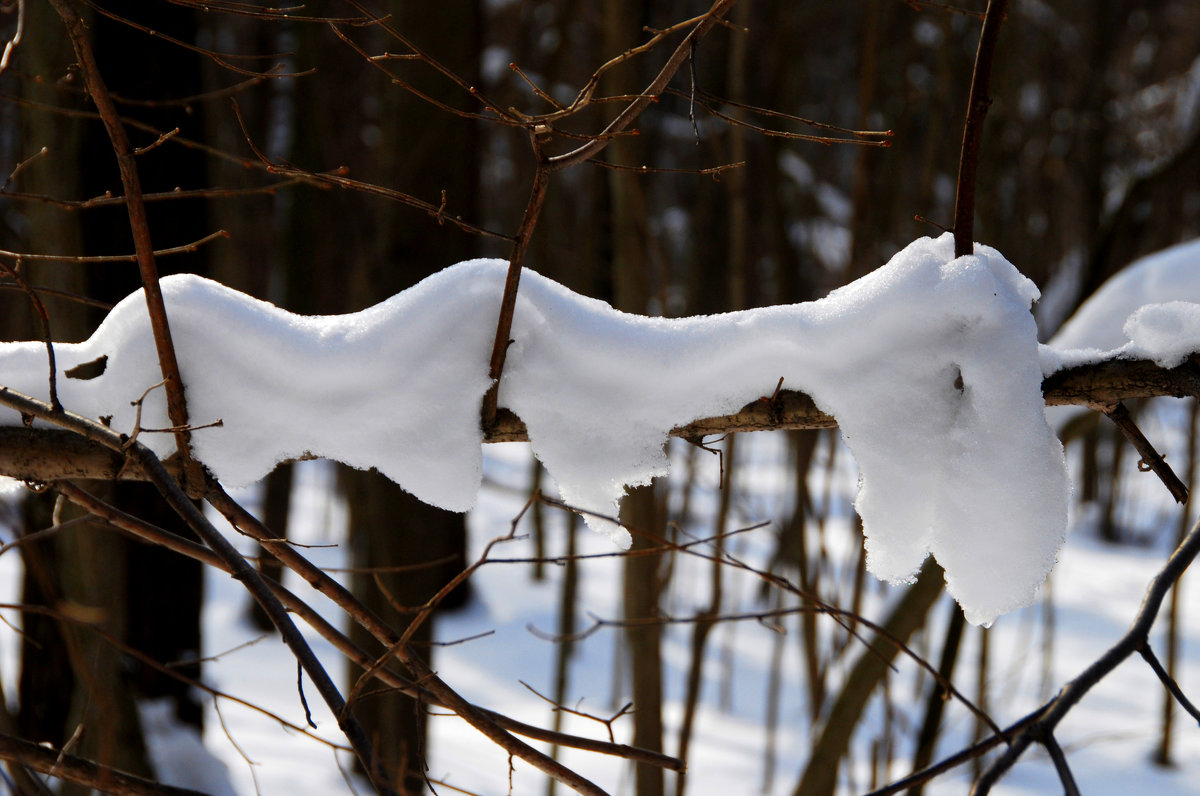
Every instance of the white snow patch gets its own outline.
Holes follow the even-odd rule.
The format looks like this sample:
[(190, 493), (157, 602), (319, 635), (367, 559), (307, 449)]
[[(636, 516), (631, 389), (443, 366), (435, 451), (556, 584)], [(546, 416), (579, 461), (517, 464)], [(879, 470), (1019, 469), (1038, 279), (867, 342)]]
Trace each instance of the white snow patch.
[(1176, 245), (1134, 261), (1109, 279), (1074, 313), (1042, 349), (1043, 370), (1047, 375), (1062, 368), (1116, 357), (1153, 360), (1162, 367), (1175, 367), (1189, 354), (1200, 349), (1200, 322), (1197, 318), (1200, 301), (1200, 238)]
[(173, 699), (159, 699), (139, 702), (137, 706), (150, 763), (154, 770), (158, 781), (166, 785), (196, 790), (215, 796), (236, 796), (226, 764), (207, 750), (197, 729), (181, 722), (175, 717)]
[[(911, 579), (929, 552), (945, 567), (948, 587), (972, 622), (981, 623), (1032, 601), (1055, 560), (1066, 523), (1067, 484), (1062, 448), (1045, 423), (1035, 325), (1029, 310), (1038, 290), (994, 249), (977, 245), (973, 256), (954, 259), (952, 238), (917, 240), (876, 271), (816, 302), (711, 316), (667, 320), (623, 314), (528, 270), (523, 274), (500, 399), (526, 422), (532, 447), (570, 504), (601, 515), (614, 515), (625, 489), (668, 473), (665, 442), (671, 429), (701, 417), (729, 414), (773, 390), (780, 377), (835, 416), (862, 472), (857, 507), (864, 520), (869, 568), (892, 583)], [(488, 386), (487, 363), (506, 266), (502, 261), (476, 260), (453, 266), (375, 307), (351, 315), (303, 318), (193, 275), (162, 280), (194, 423), (223, 419), (223, 426), (195, 432), (195, 453), (223, 482), (244, 485), (266, 474), (278, 461), (309, 453), (379, 470), (424, 501), (461, 512), (473, 505), (481, 478), (480, 400)], [(139, 292), (117, 306), (88, 342), (55, 346), (61, 370), (108, 355), (105, 373), (87, 382), (59, 377), (60, 396), (67, 407), (92, 418), (111, 414), (114, 429), (133, 429), (133, 401), (160, 378), (144, 302)], [(45, 353), (40, 343), (0, 344), (0, 384), (45, 398)], [(147, 397), (142, 426), (167, 426), (161, 389)], [(593, 518), (590, 523), (627, 547), (630, 535), (613, 523)], [(169, 434), (142, 435), (161, 456), (173, 449)], [(0, 422), (19, 424), (16, 414), (3, 409)]]

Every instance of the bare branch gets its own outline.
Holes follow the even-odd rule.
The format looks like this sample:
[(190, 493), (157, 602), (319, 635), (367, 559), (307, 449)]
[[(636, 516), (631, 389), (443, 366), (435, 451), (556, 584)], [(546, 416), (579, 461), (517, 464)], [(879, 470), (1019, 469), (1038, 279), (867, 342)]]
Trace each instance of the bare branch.
[(1139, 469), (1144, 467), (1157, 475), (1177, 502), (1183, 504), (1187, 502), (1189, 490), (1144, 435), (1134, 421), (1127, 407), (1122, 402), (1103, 410), (1104, 414), (1115, 423), (1122, 433), (1142, 457), (1139, 463)]
[[(570, 152), (549, 158), (548, 165), (556, 171), (591, 159), (606, 147), (611, 135), (624, 130), (664, 91), (670, 81), (689, 56), (692, 43), (702, 38), (729, 12), (736, 0), (717, 0), (705, 15), (697, 18), (696, 23), (682, 40), (658, 74), (646, 89), (601, 131), (604, 137), (599, 137)], [(606, 64), (597, 74), (610, 65)]]
[(14, 52), (16, 47), (20, 45), (23, 35), (25, 16), (25, 0), (17, 0), (17, 7), (18, 17), (16, 29), (13, 35), (6, 44), (2, 55), (0, 55), (0, 73), (3, 73), (8, 67), (12, 53)]
[[(61, 262), (85, 264), (124, 263), (138, 262), (140, 254), (125, 255), (63, 255), (14, 252), (0, 249), (0, 257), (19, 261), (24, 260), (46, 262)], [(149, 253), (154, 257), (193, 253), (206, 244), (222, 238), (229, 238), (230, 234), (225, 230), (218, 230), (196, 241), (183, 245), (153, 250)]]
[[(1123, 400), (1161, 396), (1182, 397), (1200, 395), (1200, 370), (1192, 359), (1175, 368), (1165, 369), (1145, 360), (1112, 360), (1058, 371), (1043, 381), (1043, 392), (1047, 406), (1074, 405), (1099, 410)], [(96, 442), (91, 443), (75, 434), (41, 428), (0, 427), (0, 474), (23, 480), (46, 482), (67, 478), (86, 478), (146, 480), (147, 476), (135, 462), (125, 460)], [(739, 432), (832, 428), (837, 426), (836, 418), (820, 410), (806, 393), (782, 389), (771, 401), (757, 400), (731, 415), (699, 419), (670, 431), (671, 436), (697, 441), (712, 435)], [(522, 420), (507, 408), (498, 408), (494, 422), (485, 431), (484, 442), (528, 441), (528, 432)], [(175, 457), (164, 462), (170, 472), (179, 473)], [(203, 495), (202, 490), (190, 492), (195, 496)]]
[(989, 0), (978, 45), (963, 133), (956, 192), (954, 220), (955, 257), (961, 257), (973, 253), (973, 233), (977, 170), (983, 122), (991, 103), (989, 94), (992, 64), (1000, 28), (1006, 14), (1007, 0)]
[(205, 796), (197, 791), (161, 784), (94, 763), (88, 760), (14, 737), (0, 732), (0, 758), (18, 762), (32, 770), (97, 789), (118, 796)]
[[(108, 134), (119, 168), (128, 201), (126, 206), (161, 370), (166, 381), (168, 412), (172, 425), (182, 428), (189, 426), (183, 383), (158, 280), (158, 273), (136, 162), (128, 136), (110, 96), (96, 61), (85, 24), (69, 0), (50, 0), (66, 28), (85, 83)], [(189, 461), (190, 438), (186, 430), (176, 433), (177, 448), (186, 465)], [(187, 467), (187, 476), (193, 480), (199, 477), (198, 468)]]
[(317, 687), (373, 782), (380, 793), (391, 794), (381, 762), (374, 754), (366, 735), (353, 717), (342, 715), (343, 700), (336, 687), (279, 601), (260, 576), (190, 500), (150, 449), (139, 443), (127, 444), (129, 440), (123, 435), (92, 421), (0, 387), (0, 403), (18, 411), (48, 420), (54, 424), (80, 434), (115, 451), (122, 452), (137, 462), (171, 507), (188, 525), (229, 567), (234, 578), (242, 582), (266, 612), (301, 665)]

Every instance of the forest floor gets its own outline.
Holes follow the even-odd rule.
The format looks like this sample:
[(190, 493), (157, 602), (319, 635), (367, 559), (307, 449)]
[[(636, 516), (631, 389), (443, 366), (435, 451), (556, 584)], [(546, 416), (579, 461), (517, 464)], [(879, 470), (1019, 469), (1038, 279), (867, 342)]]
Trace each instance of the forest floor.
[[(1095, 659), (1124, 632), (1176, 534), (1178, 511), (1144, 497), (1129, 520), (1146, 534), (1143, 544), (1116, 546), (1099, 541), (1086, 520), (1078, 517), (1050, 582), (1048, 601), (999, 619), (990, 630), (986, 707), (1001, 726), (1021, 717)], [(791, 794), (807, 756), (811, 737), (799, 615), (776, 620), (723, 622), (710, 637), (689, 760), (688, 794)], [(527, 561), (485, 565), (472, 579), (474, 598), (467, 608), (437, 619), (435, 667), (443, 679), (471, 700), (524, 721), (550, 727), (552, 708), (540, 695), (553, 695), (562, 565), (546, 565), (539, 580)], [(1200, 777), (1200, 728), (1176, 709), (1172, 769), (1151, 763), (1159, 741), (1164, 694), (1153, 673), (1139, 658), (1123, 664), (1068, 715), (1057, 734), (1083, 794), (1195, 794)], [(221, 762), (236, 795), (352, 793), (342, 772), (350, 758), (246, 707), (222, 700), (219, 713), (208, 699), (204, 751), (171, 726), (157, 725), (157, 742), (182, 777), (207, 769), (209, 788)], [(204, 626), (205, 681), (301, 726), (305, 722), (293, 660), (276, 636), (263, 636), (246, 619), (247, 597), (237, 582), (211, 569), (207, 575)], [(929, 680), (911, 660), (899, 659), (884, 698), (874, 697), (856, 736), (851, 765), (842, 771), (842, 793), (859, 793), (909, 773), (912, 743), (924, 709)], [(733, 483), (731, 530), (765, 524), (731, 537), (729, 550), (753, 568), (765, 568), (789, 500), (788, 458), (782, 435), (742, 435)], [(546, 794), (545, 778), (520, 760), (515, 762), (456, 717), (430, 718), (429, 775), (440, 793)], [(478, 556), (489, 540), (507, 534), (530, 493), (531, 462), (526, 444), (487, 445), (484, 490), (469, 520), (469, 556)], [(299, 466), (291, 521), (293, 538), (317, 564), (333, 569), (344, 566), (345, 510), (332, 490), (332, 466), (314, 461)], [(619, 628), (602, 626), (579, 642), (570, 663), (565, 705), (606, 718), (621, 710), (628, 682)], [(856, 474), (844, 448), (838, 446), (823, 532), (809, 531), (825, 553), (821, 597), (848, 608), (859, 544), (847, 516)], [(580, 561), (576, 629), (620, 615), (620, 561), (612, 542), (579, 526), (576, 552), (597, 557)], [(693, 625), (682, 623), (665, 627), (663, 647), (667, 752), (677, 750)], [(710, 563), (698, 556), (678, 555), (664, 608), (670, 617), (692, 617), (709, 602)], [(1183, 579), (1179, 682), (1194, 700), (1200, 692), (1200, 587), (1190, 575)], [(685, 537), (710, 535), (717, 496), (717, 458), (700, 453), (695, 460)], [(1038, 794), (1062, 792), (1049, 757), (1034, 748), (1002, 782), (997, 794)], [(630, 766), (618, 759), (567, 751), (562, 760), (614, 794), (633, 794)], [(763, 598), (759, 576), (725, 566), (723, 613), (761, 612), (777, 605)], [(981, 631), (968, 626), (953, 681), (966, 696), (976, 700)], [(947, 707), (939, 758), (971, 742), (975, 719), (953, 700)], [(945, 596), (932, 612), (932, 626), (914, 640), (914, 650), (936, 664), (952, 603)], [(527, 559), (535, 554), (528, 512), (516, 528), (518, 538), (493, 548), (492, 558)], [(899, 590), (867, 578), (862, 615), (880, 621)], [(8, 695), (15, 693), (16, 634), (0, 631), (0, 668)], [(0, 556), (0, 601), (15, 602), (19, 591), (18, 556)], [(546, 507), (545, 551), (553, 556), (566, 550), (563, 513)], [(321, 736), (336, 740), (336, 725), (307, 681), (304, 692)], [(964, 794), (971, 773), (969, 764), (929, 785), (929, 794)], [(311, 633), (313, 647), (339, 683), (347, 676), (337, 653)], [(563, 730), (606, 739), (606, 727), (595, 721), (566, 715)], [(819, 620), (824, 649), (842, 647), (846, 635), (826, 617)], [(680, 455), (670, 500), (679, 507), (688, 466)], [(628, 740), (632, 719), (626, 715), (612, 724), (617, 741)], [(824, 493), (820, 466), (809, 485), (819, 500)], [(1164, 617), (1151, 640), (1162, 657)], [(843, 671), (834, 665), (827, 684), (833, 692)], [(258, 496), (252, 488), (239, 495), (253, 510)], [(1137, 482), (1129, 495), (1158, 485)], [(298, 590), (304, 585), (289, 575), (287, 586)], [(863, 645), (851, 642), (849, 660)]]

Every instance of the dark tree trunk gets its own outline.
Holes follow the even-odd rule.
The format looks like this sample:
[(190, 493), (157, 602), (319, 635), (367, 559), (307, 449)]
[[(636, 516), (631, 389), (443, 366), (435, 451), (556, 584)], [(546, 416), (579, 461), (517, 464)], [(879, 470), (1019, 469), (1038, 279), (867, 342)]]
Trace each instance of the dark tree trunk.
[[(62, 620), (54, 631), (44, 619), (26, 619), (32, 633), (23, 650), (19, 725), (32, 736), (62, 743), (79, 731), (74, 753), (136, 773), (149, 774), (136, 709), (137, 698), (174, 698), (178, 717), (199, 727), (202, 713), (184, 685), (148, 666), (138, 665), (86, 626), (91, 623), (162, 663), (199, 657), (200, 565), (176, 555), (132, 543), (97, 521), (57, 533), (53, 540), (28, 551), (25, 596), (32, 604), (53, 606), (84, 622)], [(177, 47), (96, 13), (90, 27), (100, 71), (110, 90), (128, 99), (162, 99), (197, 94), (202, 89), (194, 57)], [(109, 139), (98, 122), (63, 126), (71, 132), (55, 152), (54, 167), (36, 176), (42, 193), (67, 198), (123, 193)], [(97, 254), (128, 253), (133, 250), (124, 206), (71, 214), (41, 208), (31, 211), (39, 238), (22, 248)], [(204, 163), (198, 155), (158, 148), (138, 157), (143, 188), (148, 192), (205, 184)], [(149, 209), (151, 233), (158, 246), (192, 243), (207, 233), (204, 207), (200, 202), (160, 202)], [(195, 41), (194, 13), (170, 5), (109, 2), (105, 8), (184, 41)], [(57, 77), (72, 60), (57, 19), (39, 6), (36, 32), (25, 49), (49, 78)], [(112, 302), (141, 285), (135, 267), (110, 266), (89, 270), (57, 266), (58, 272), (79, 274), (73, 289)], [(124, 484), (107, 489), (104, 495), (119, 507), (169, 529), (179, 524), (150, 487)], [(202, 115), (198, 109), (130, 107), (122, 111), (165, 131), (180, 126), (182, 135), (199, 138)], [(81, 339), (99, 322), (99, 313), (52, 306), (52, 332), (57, 339)], [(162, 264), (162, 269), (203, 270), (198, 256), (183, 256)], [(50, 522), (47, 508), (30, 507), (28, 528), (34, 530)], [(46, 120), (30, 110), (26, 129), (34, 134)], [(134, 147), (152, 143), (145, 134), (133, 133)], [(198, 666), (183, 674), (198, 675)]]

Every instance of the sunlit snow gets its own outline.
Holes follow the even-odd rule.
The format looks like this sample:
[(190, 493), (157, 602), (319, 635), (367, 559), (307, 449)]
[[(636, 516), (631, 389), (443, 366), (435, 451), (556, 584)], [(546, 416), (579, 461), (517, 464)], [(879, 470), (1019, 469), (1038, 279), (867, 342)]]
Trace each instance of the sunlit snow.
[(1061, 368), (1115, 357), (1152, 360), (1164, 367), (1176, 367), (1189, 354), (1200, 349), (1200, 238), (1176, 245), (1136, 260), (1109, 279), (1071, 316), (1042, 351), (1043, 369), (1048, 374)]
[[(946, 570), (947, 585), (972, 622), (983, 623), (1033, 600), (1063, 540), (1068, 492), (1062, 448), (1045, 423), (1035, 325), (1029, 310), (1038, 290), (995, 250), (978, 245), (974, 256), (954, 259), (951, 236), (915, 241), (880, 269), (816, 302), (712, 316), (670, 319), (626, 315), (527, 270), (523, 275), (499, 401), (526, 421), (532, 446), (571, 505), (612, 516), (626, 487), (645, 483), (669, 470), (664, 448), (670, 429), (701, 417), (727, 414), (773, 391), (780, 378), (835, 416), (862, 472), (857, 507), (863, 517), (869, 568), (893, 583), (910, 579), (930, 551)], [(162, 279), (193, 423), (224, 422), (194, 433), (195, 454), (225, 483), (243, 485), (264, 476), (278, 461), (309, 453), (379, 470), (425, 501), (461, 512), (473, 505), (482, 475), (479, 411), (506, 263), (480, 259), (452, 266), (374, 308), (343, 316), (301, 317), (193, 275)], [(144, 302), (139, 292), (120, 303), (86, 343), (57, 345), (60, 398), (69, 409), (91, 417), (110, 416), (113, 427), (130, 433), (134, 426), (134, 401), (160, 379)], [(46, 398), (46, 352), (40, 343), (0, 343), (0, 384)], [(167, 426), (162, 389), (146, 398), (142, 427)], [(91, 380), (65, 378), (64, 371), (107, 355), (105, 373)], [(151, 432), (140, 437), (162, 455), (172, 452), (171, 435)], [(593, 525), (628, 546), (627, 531), (594, 518)], [(0, 409), (0, 423), (20, 423), (13, 412)]]

